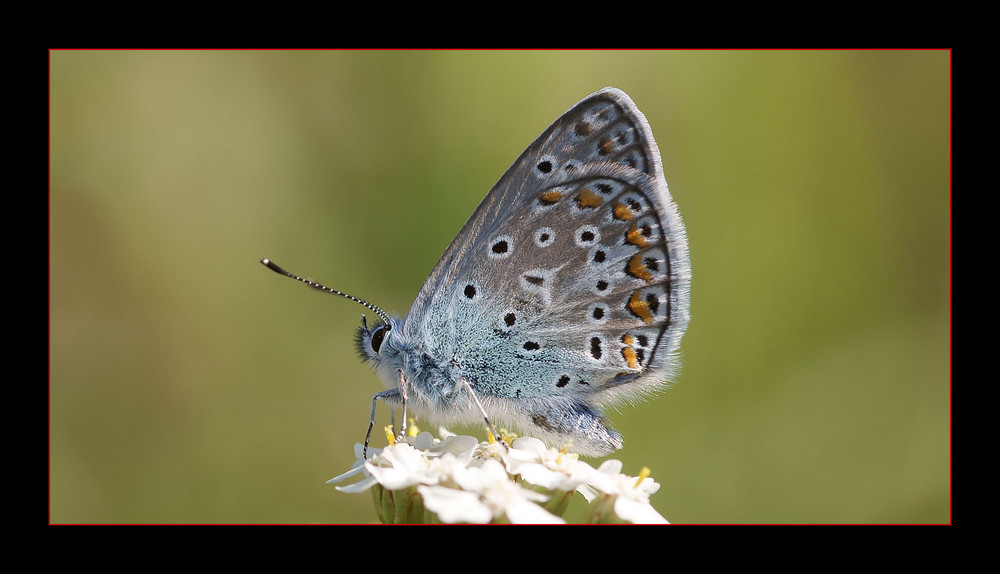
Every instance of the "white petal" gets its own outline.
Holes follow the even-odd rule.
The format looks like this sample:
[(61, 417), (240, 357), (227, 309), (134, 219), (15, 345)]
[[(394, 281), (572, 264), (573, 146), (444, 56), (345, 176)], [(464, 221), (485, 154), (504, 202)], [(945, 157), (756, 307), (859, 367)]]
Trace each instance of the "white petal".
[(551, 470), (543, 465), (536, 463), (523, 463), (512, 466), (511, 471), (518, 475), (526, 482), (552, 490), (561, 490), (568, 491), (576, 489), (579, 483), (578, 481), (572, 479), (564, 473)]
[(359, 464), (359, 465), (352, 468), (348, 471), (332, 478), (327, 481), (326, 480), (326, 484), (331, 484), (341, 482), (346, 479), (356, 475), (365, 471), (364, 466)]
[(636, 524), (669, 524), (669, 522), (663, 517), (649, 504), (630, 499), (619, 495), (615, 500), (614, 507), (615, 514), (620, 518)]
[(596, 469), (600, 472), (610, 476), (615, 476), (621, 473), (623, 465), (621, 461), (614, 459), (607, 459)]
[(374, 477), (369, 476), (359, 482), (344, 486), (336, 486), (335, 488), (340, 491), (348, 493), (356, 493), (366, 491), (378, 482)]
[(436, 444), (431, 450), (434, 452), (451, 453), (461, 458), (466, 458), (470, 457), (480, 442), (474, 437), (463, 435), (452, 435)]
[(431, 433), (426, 431), (421, 431), (417, 436), (413, 438), (413, 445), (416, 449), (423, 450), (429, 450), (435, 446), (435, 439)]
[(507, 505), (505, 509), (505, 514), (510, 522), (516, 524), (565, 524), (564, 520), (534, 503), (525, 500), (512, 503)]
[(483, 475), (480, 471), (480, 467), (474, 467), (458, 465), (451, 469), (451, 478), (458, 486), (462, 490), (478, 494), (483, 489)]
[(589, 503), (593, 501), (600, 493), (596, 490), (590, 486), (586, 484), (582, 484), (577, 487), (576, 491), (580, 493), (585, 499)]
[(531, 455), (536, 460), (541, 459), (549, 450), (542, 441), (533, 437), (523, 436), (525, 437), (519, 437), (513, 441), (512, 449)]
[(426, 486), (422, 485), (417, 487), (422, 497), (425, 508), (435, 513), (440, 521), (447, 523), (454, 523), (463, 522), (477, 524), (484, 524), (490, 522), (493, 517), (492, 511), (484, 504), (480, 500), (476, 493), (463, 491), (440, 486)]

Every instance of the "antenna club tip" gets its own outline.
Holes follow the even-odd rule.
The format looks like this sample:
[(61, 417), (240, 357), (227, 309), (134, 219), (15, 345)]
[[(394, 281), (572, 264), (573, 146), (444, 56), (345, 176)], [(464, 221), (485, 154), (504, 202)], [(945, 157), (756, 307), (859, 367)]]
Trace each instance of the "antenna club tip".
[(280, 274), (288, 274), (283, 269), (273, 262), (267, 258), (260, 259), (260, 263), (261, 263), (270, 269)]

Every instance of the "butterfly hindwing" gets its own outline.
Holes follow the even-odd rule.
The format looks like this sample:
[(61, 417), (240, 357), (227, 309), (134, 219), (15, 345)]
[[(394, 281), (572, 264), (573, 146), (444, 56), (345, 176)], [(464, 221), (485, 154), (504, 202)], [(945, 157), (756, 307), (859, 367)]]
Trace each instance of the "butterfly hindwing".
[[(508, 398), (569, 395), (601, 396), (659, 368), (672, 350), (664, 338), (668, 328), (683, 329), (687, 312), (670, 293), (682, 287), (677, 252), (686, 256), (686, 245), (666, 245), (666, 238), (684, 234), (670, 217), (672, 205), (661, 170), (658, 152), (645, 119), (627, 96), (616, 90), (603, 90), (577, 104), (552, 125), (521, 156), (487, 196), (448, 249), (422, 289), (407, 320), (411, 328), (421, 325), (435, 351), (461, 360), (475, 388), (484, 394)], [(637, 394), (645, 388), (635, 384), (626, 394)]]

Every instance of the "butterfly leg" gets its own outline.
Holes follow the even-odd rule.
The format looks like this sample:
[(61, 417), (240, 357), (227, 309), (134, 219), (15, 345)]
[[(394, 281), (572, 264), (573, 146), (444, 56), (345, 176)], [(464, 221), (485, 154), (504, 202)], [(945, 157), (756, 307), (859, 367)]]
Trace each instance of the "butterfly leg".
[(496, 430), (492, 424), (482, 404), (466, 379), (462, 378), (460, 381), (468, 391), (483, 416), (483, 419), (487, 428), (493, 435), (505, 447), (509, 447)]
[[(370, 424), (365, 438), (363, 450), (363, 457), (367, 460), (367, 450), (370, 440), (371, 435), (376, 419), (376, 405), (378, 400), (382, 400), (391, 404), (400, 401), (400, 395), (399, 389), (391, 389), (377, 393), (373, 396), (370, 417)], [(404, 419), (405, 417), (405, 405), (404, 407)]]
[(401, 419), (400, 430), (397, 436), (397, 440), (401, 440), (405, 436), (407, 425), (407, 401), (408, 399), (406, 379), (401, 368), (398, 373), (400, 384), (399, 388), (402, 400), (401, 413)]

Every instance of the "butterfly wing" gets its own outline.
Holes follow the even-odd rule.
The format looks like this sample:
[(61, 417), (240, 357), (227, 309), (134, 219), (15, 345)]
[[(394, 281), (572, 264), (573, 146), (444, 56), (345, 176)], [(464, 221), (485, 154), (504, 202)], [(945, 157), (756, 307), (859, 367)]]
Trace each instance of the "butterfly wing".
[(688, 319), (690, 270), (685, 230), (663, 175), (659, 153), (646, 119), (624, 92), (608, 87), (578, 102), (535, 140), (495, 185), (436, 264), (406, 319), (407, 332), (421, 342), (429, 356), (459, 365), (473, 388), (496, 417), (553, 429), (548, 438), (565, 439), (569, 418), (592, 425), (593, 408), (615, 401), (637, 398), (666, 384)]

